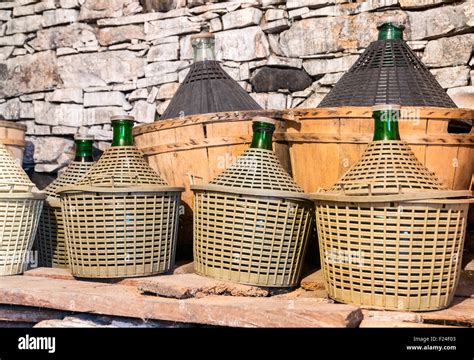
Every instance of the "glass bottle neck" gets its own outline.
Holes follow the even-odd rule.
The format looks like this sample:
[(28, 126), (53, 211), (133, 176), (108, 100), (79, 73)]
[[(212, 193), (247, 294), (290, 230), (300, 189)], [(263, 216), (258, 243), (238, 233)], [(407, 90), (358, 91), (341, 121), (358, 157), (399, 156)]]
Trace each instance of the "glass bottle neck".
[(76, 148), (74, 161), (77, 162), (94, 162), (92, 153), (93, 149), (93, 141), (90, 139), (76, 139), (75, 142), (75, 146)]
[(113, 120), (112, 123), (113, 133), (112, 146), (133, 146), (134, 142), (132, 132), (133, 127), (134, 123), (133, 120)]
[(374, 124), (374, 134), (373, 141), (381, 141), (400, 140), (399, 128), (398, 123), (400, 116), (400, 110), (382, 110), (373, 112)]
[(194, 53), (194, 62), (207, 61), (216, 61), (215, 53), (214, 38), (199, 38), (192, 40), (192, 44)]
[(379, 28), (378, 40), (403, 39), (403, 27), (399, 27), (391, 23), (384, 23), (386, 24), (382, 24)]
[(275, 127), (273, 124), (262, 122), (254, 122), (252, 127), (253, 129), (253, 136), (250, 148), (254, 148), (268, 150), (273, 150), (272, 145), (272, 138)]

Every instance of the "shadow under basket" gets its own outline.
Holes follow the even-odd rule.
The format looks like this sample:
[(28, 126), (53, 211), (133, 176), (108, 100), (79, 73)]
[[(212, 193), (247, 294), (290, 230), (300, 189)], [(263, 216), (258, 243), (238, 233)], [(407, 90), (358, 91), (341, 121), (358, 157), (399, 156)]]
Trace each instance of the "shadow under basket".
[(312, 204), (281, 166), (273, 151), (257, 149), (248, 149), (237, 161), (208, 185), (195, 185), (191, 187), (194, 192), (194, 266), (197, 273), (214, 278), (258, 286), (273, 287), (292, 287), (298, 285), (309, 234), (313, 225)]
[(99, 160), (76, 186), (64, 187), (59, 190), (61, 197), (61, 205), (65, 223), (70, 267), (74, 276), (88, 278), (112, 278), (154, 275), (168, 271), (174, 263), (178, 220), (178, 211), (181, 188), (167, 186), (161, 178), (146, 164), (140, 152), (133, 146), (123, 146), (108, 148)]
[(312, 194), (316, 207), (316, 218), (322, 267), (329, 296), (336, 301), (375, 308), (406, 311), (426, 311), (448, 307), (453, 298), (459, 277), (469, 204), (472, 200), (470, 191), (454, 191), (444, 188), (434, 174), (430, 172), (418, 161), (406, 143), (399, 141), (378, 141), (370, 144), (359, 162), (337, 183), (329, 190)]

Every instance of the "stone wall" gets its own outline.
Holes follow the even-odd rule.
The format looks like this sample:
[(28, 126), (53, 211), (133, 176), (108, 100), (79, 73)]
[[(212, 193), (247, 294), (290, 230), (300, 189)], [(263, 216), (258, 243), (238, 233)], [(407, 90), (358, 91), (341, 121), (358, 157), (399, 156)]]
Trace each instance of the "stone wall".
[(364, 2), (349, 2), (345, 0), (248, 0), (223, 2), (199, 0), (167, 0), (143, 1), (144, 6), (167, 11), (147, 13), (138, 0), (18, 0), (14, 2), (0, 2), (0, 113), (6, 118), (26, 124), (30, 151), (25, 163), (34, 165), (37, 172), (55, 172), (66, 164), (72, 150), (72, 136), (82, 127), (99, 140), (98, 147), (105, 148), (112, 135), (109, 119), (110, 115), (130, 113), (141, 123), (152, 122), (163, 112), (186, 73), (192, 57), (190, 36), (207, 26), (216, 34), (217, 57), (223, 61), (225, 70), (265, 108), (315, 107), (370, 42), (376, 39), (376, 25), (390, 18), (406, 25), (405, 38), (460, 107), (472, 105), (473, 77), (474, 12), (471, 0), (453, 2), (449, 0), (372, 0)]

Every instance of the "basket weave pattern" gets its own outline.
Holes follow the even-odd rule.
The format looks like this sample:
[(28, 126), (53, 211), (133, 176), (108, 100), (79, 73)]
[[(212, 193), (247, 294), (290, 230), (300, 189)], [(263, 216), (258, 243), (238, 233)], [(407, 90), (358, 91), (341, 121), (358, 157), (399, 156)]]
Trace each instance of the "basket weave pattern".
[(0, 199), (0, 271), (0, 275), (11, 275), (20, 274), (26, 270), (27, 264), (27, 260), (35, 260), (26, 258), (30, 249), (31, 250), (38, 223), (39, 216), (43, 205), (43, 200), (31, 199)]
[[(389, 189), (414, 189), (441, 190), (446, 188), (432, 172), (431, 172), (417, 160), (413, 152), (405, 142), (397, 141), (377, 141), (369, 143), (360, 160), (332, 187), (330, 191), (339, 191), (343, 189), (349, 191), (367, 190), (367, 184), (371, 184), (371, 188), (375, 190), (380, 189), (384, 190)], [(383, 168), (383, 172), (379, 171)]]
[(263, 151), (259, 149), (248, 148), (242, 156), (237, 159), (226, 171), (215, 178), (210, 184), (239, 188), (258, 189), (273, 190), (278, 191), (303, 192), (281, 165), (278, 159), (272, 151)]
[[(381, 142), (371, 143), (359, 162), (330, 190), (324, 193), (334, 196), (322, 198), (315, 194), (316, 218), (322, 265), (328, 293), (335, 300), (348, 303), (386, 309), (421, 311), (441, 309), (447, 307), (453, 298), (460, 272), (461, 259), (469, 204), (465, 201), (456, 199), (455, 192), (446, 191), (436, 178), (416, 160), (408, 145), (402, 142)], [(455, 199), (450, 200), (429, 198), (420, 200), (406, 198), (406, 194), (418, 194), (424, 192), (434, 195), (437, 191)], [(380, 194), (390, 194), (394, 184), (403, 191), (398, 195), (391, 195), (390, 201), (384, 201), (385, 195), (363, 194), (363, 189), (375, 189)], [(338, 200), (338, 196), (344, 196), (344, 200)], [(367, 185), (375, 184), (380, 187), (373, 186), (363, 187)], [(394, 155), (389, 154), (395, 148)]]
[(32, 247), (34, 238), (38, 225), (38, 221), (43, 204), (43, 196), (30, 192), (34, 190), (34, 185), (29, 179), (27, 175), (8, 151), (3, 144), (0, 144), (0, 275), (11, 275), (20, 274), (26, 270), (28, 259), (28, 254)]
[(38, 251), (38, 256), (39, 266), (66, 268), (68, 267), (68, 257), (65, 239), (65, 235), (64, 222), (59, 201), (60, 196), (56, 191), (63, 186), (76, 184), (86, 173), (92, 166), (93, 162), (79, 162), (73, 161), (63, 173), (44, 190), (48, 196), (41, 215), (36, 238), (36, 243)]
[[(194, 207), (194, 262), (196, 272), (203, 275), (225, 280), (260, 286), (279, 287), (290, 287), (297, 285), (301, 272), (302, 262), (313, 221), (312, 214), (312, 204), (302, 197), (302, 191), (282, 168), (273, 152), (259, 149), (248, 149), (236, 162), (207, 186), (193, 188), (195, 194)], [(252, 193), (248, 190), (259, 190)], [(293, 194), (293, 199), (287, 196)]]
[(161, 119), (177, 118), (184, 115), (203, 114), (231, 111), (260, 110), (262, 109), (252, 97), (235, 81), (223, 70), (219, 62), (215, 61), (200, 61), (192, 64), (186, 77), (176, 92), (167, 108), (162, 115)]
[(74, 275), (82, 277), (116, 277), (143, 276), (165, 272), (173, 265), (176, 242), (178, 216), (179, 193), (165, 194), (161, 193), (139, 194), (98, 194), (85, 192), (66, 196), (61, 203), (66, 215), (65, 217), (70, 258), (70, 266)]
[(256, 197), (214, 193), (197, 192), (195, 198), (194, 232), (195, 236), (195, 271), (203, 275), (249, 284), (255, 284), (265, 286), (295, 286), (299, 279), (306, 242), (312, 223), (311, 206), (302, 202), (288, 200), (284, 203), (279, 199), (263, 199)]
[(101, 158), (87, 173), (77, 185), (60, 191), (61, 197), (61, 205), (65, 221), (67, 245), (71, 270), (75, 276), (97, 278), (127, 277), (152, 275), (168, 271), (174, 262), (177, 230), (180, 190), (166, 186), (160, 176), (149, 167), (138, 150), (133, 146), (108, 148)]
[(147, 184), (166, 185), (165, 181), (146, 163), (141, 152), (134, 146), (121, 146), (119, 147), (111, 147), (104, 152), (100, 159), (90, 170), (78, 183), (78, 185), (103, 186), (108, 187), (113, 186), (142, 185)]
[(15, 159), (10, 153), (4, 145), (0, 143), (0, 158), (1, 162), (0, 181), (0, 191), (15, 192), (23, 192), (28, 191), (35, 186), (34, 185)]
[(372, 106), (376, 104), (399, 104), (405, 106), (427, 106), (451, 108), (457, 107), (435, 78), (418, 57), (409, 47), (404, 40), (398, 39), (382, 40), (372, 42), (352, 67), (342, 77), (317, 107), (362, 106)]
[(360, 305), (402, 310), (432, 310), (447, 307), (452, 300), (459, 275), (468, 206), (429, 204), (418, 205), (400, 202), (396, 204), (382, 203), (375, 205), (365, 204), (357, 205), (349, 203), (327, 203), (317, 202), (316, 218), (323, 270), (329, 295), (335, 300)]

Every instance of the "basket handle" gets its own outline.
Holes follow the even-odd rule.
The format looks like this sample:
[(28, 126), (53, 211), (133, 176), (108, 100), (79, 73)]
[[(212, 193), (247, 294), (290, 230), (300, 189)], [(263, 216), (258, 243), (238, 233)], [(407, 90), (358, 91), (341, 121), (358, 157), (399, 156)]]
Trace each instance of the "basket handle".
[(354, 182), (351, 184), (356, 184), (362, 186), (362, 189), (345, 189), (345, 184), (341, 184), (342, 192), (346, 195), (366, 195), (368, 196), (375, 195), (402, 194), (402, 189), (401, 184), (397, 183), (397, 187), (393, 189), (386, 189), (388, 188), (380, 189), (375, 187), (377, 186), (384, 185), (384, 183), (380, 183), (374, 182), (370, 183), (362, 182)]
[(190, 185), (197, 185), (197, 182), (196, 184), (195, 179), (200, 179), (202, 184), (204, 179), (204, 178), (200, 176), (194, 175), (190, 173), (186, 173), (186, 174), (188, 177)]
[(0, 186), (0, 190), (11, 193), (15, 192), (15, 187), (19, 190), (21, 189), (22, 191), (31, 192), (33, 191), (34, 185), (28, 184), (23, 184), (5, 183), (1, 183)]
[[(95, 179), (102, 179), (107, 180), (108, 178), (111, 187), (115, 189), (115, 176), (110, 174), (105, 175), (101, 174), (93, 174), (89, 176), (88, 175), (89, 184), (92, 188), (94, 184), (92, 180)], [(138, 184), (138, 174), (136, 173), (131, 173), (125, 172), (120, 174), (123, 176), (125, 175), (133, 179), (132, 184)]]

